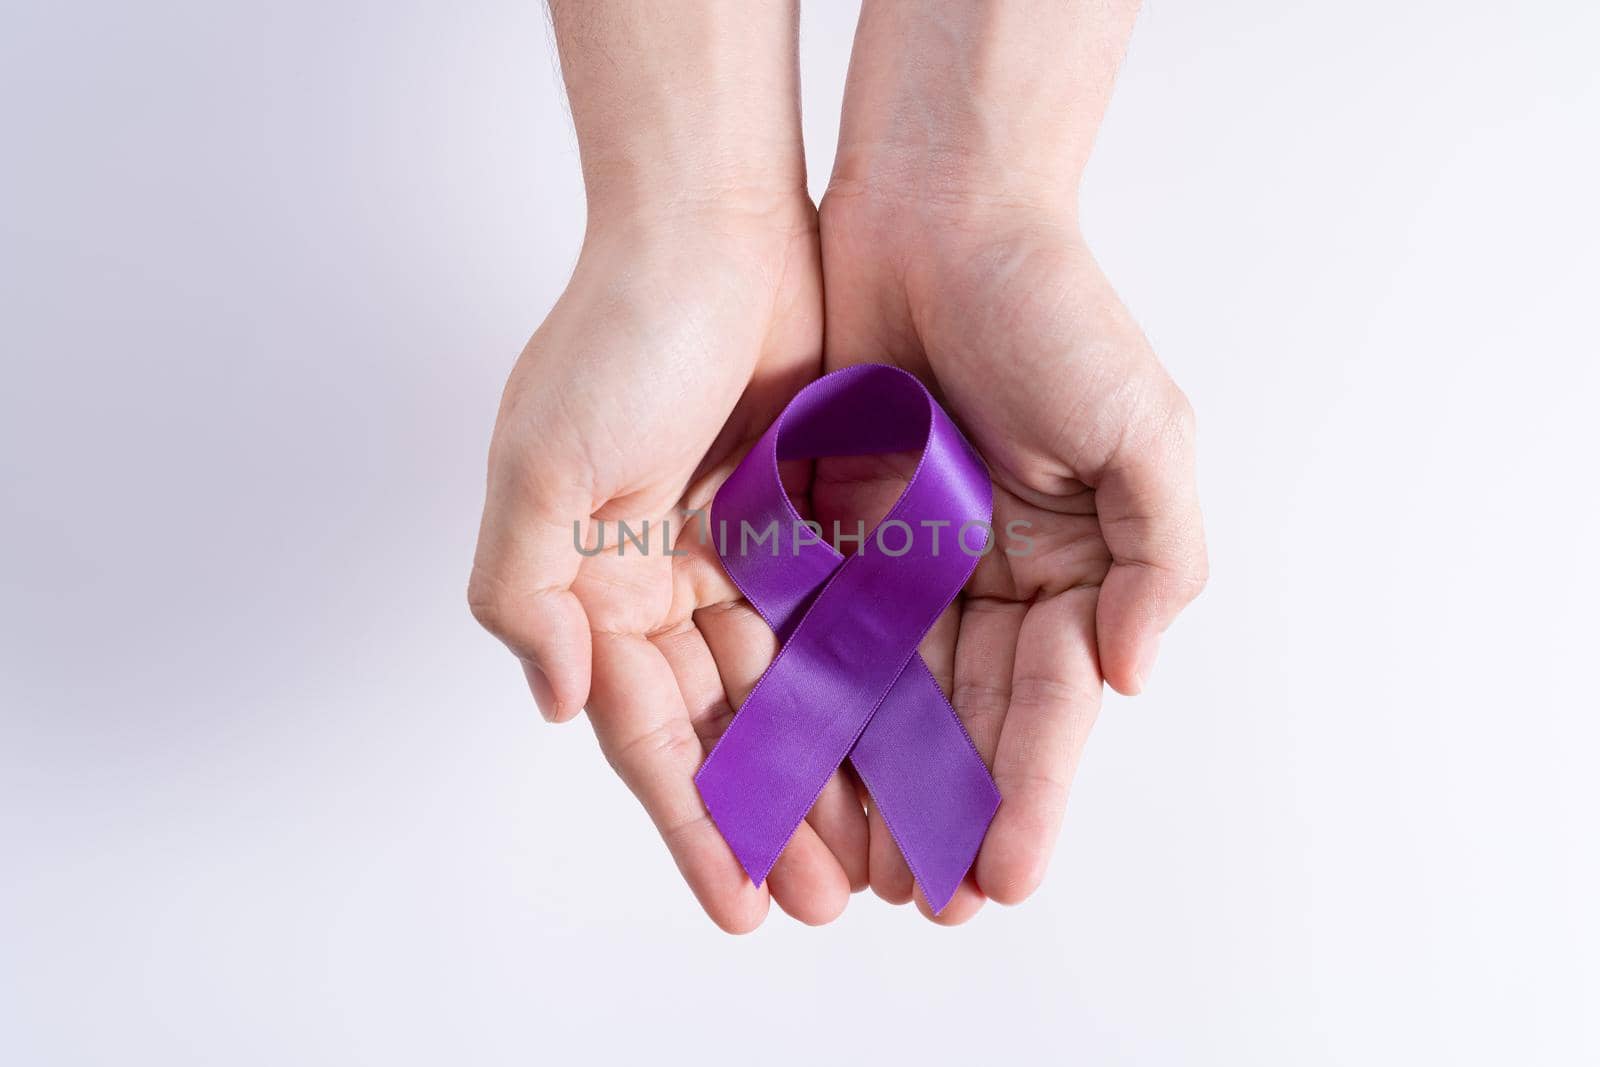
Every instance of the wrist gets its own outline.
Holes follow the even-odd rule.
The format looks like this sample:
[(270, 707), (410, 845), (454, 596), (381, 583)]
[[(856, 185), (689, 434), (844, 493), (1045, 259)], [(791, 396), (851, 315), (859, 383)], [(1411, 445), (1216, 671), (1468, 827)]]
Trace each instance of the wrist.
[(815, 244), (818, 232), (818, 211), (804, 192), (779, 193), (747, 188), (725, 191), (721, 196), (703, 196), (697, 191), (678, 197), (660, 189), (643, 199), (607, 199), (598, 204), (592, 199), (583, 244), (584, 253), (617, 252), (625, 255), (647, 249), (722, 249), (762, 256), (784, 252), (797, 244)]
[(822, 202), (821, 216), (825, 220), (867, 215), (889, 219), (905, 227), (982, 226), (997, 219), (1030, 215), (1055, 225), (1076, 228), (1078, 217), (1078, 182), (1076, 174), (1051, 171), (1025, 171), (1003, 159), (943, 148), (872, 145), (839, 157)]
[(787, 212), (790, 201), (805, 196), (805, 169), (800, 120), (795, 5), (791, 2), (749, 6), (741, 0), (706, 0), (662, 7), (610, 0), (567, 0), (550, 5), (575, 129), (592, 225), (622, 217), (697, 215), (732, 212), (756, 216)]
[(645, 238), (721, 238), (763, 241), (816, 230), (816, 209), (805, 187), (803, 176), (791, 183), (769, 173), (745, 174), (732, 165), (709, 160), (696, 164), (680, 161), (683, 171), (669, 174), (651, 165), (622, 177), (586, 182), (586, 242), (619, 234)]
[(810, 207), (798, 120), (792, 130), (778, 116), (765, 114), (765, 108), (729, 107), (726, 102), (670, 103), (659, 101), (650, 119), (599, 130), (580, 126), (579, 137), (589, 226), (603, 226), (615, 219), (668, 225), (697, 218), (716, 219), (745, 217), (753, 221), (792, 218), (800, 206)]
[(829, 191), (834, 198), (898, 199), (944, 212), (1014, 205), (1075, 219), (1078, 189), (1137, 8), (1137, 0), (1106, 0), (1093, 4), (1012, 0), (978, 0), (937, 10), (902, 0), (864, 0), (847, 86), (838, 149)]
[(601, 286), (614, 285), (621, 277), (680, 292), (688, 279), (700, 299), (770, 302), (806, 283), (819, 272), (819, 226), (817, 208), (805, 197), (771, 199), (752, 197), (713, 204), (682, 204), (671, 210), (629, 208), (591, 213), (575, 273)]

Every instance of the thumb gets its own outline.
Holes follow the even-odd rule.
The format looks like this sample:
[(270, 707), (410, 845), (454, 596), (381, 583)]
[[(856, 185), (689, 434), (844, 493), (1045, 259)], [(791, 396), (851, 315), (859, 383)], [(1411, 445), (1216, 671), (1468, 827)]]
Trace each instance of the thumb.
[(560, 466), (544, 458), (530, 471), (521, 460), (491, 457), (487, 499), (468, 591), (469, 606), (480, 624), (506, 644), (521, 663), (536, 702), (545, 718), (556, 723), (573, 718), (588, 700), (591, 678), (590, 628), (584, 608), (571, 590), (582, 557), (574, 547), (574, 537), (588, 538), (589, 501)]
[(1113, 558), (1098, 599), (1096, 627), (1103, 677), (1118, 691), (1129, 696), (1141, 692), (1154, 667), (1161, 634), (1207, 583), (1208, 565), (1195, 478), (1194, 412), (1186, 397), (1174, 386), (1167, 387), (1164, 400), (1139, 429), (1127, 435), (1097, 479), (1095, 497), (1102, 535)]

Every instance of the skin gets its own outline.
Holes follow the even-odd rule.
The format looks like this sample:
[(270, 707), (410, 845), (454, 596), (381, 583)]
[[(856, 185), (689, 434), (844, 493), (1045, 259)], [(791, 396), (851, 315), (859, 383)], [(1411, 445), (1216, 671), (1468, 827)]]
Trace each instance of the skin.
[[(898, 363), (927, 380), (992, 465), (997, 525), (1026, 518), (1036, 543), (1027, 558), (991, 554), (922, 648), (1006, 797), (971, 879), (938, 921), (964, 922), (989, 898), (1012, 904), (1039, 885), (1104, 678), (1124, 693), (1141, 688), (1160, 632), (1204, 581), (1204, 551), (1193, 497), (1191, 413), (1089, 256), (1076, 227), (1076, 185), (1132, 21), (1132, 4), (950, 5), (951, 10), (867, 0), (857, 35), (835, 172), (819, 216), (805, 194), (793, 5), (713, 2), (656, 9), (622, 0), (551, 4), (589, 198), (586, 237), (570, 283), (517, 362), (505, 390), (491, 447), (486, 505), (468, 595), (474, 615), (516, 654), (545, 718), (567, 722), (585, 708), (607, 759), (645, 807), (707, 915), (730, 933), (758, 927), (772, 900), (805, 923), (827, 923), (865, 886), (899, 904), (914, 896), (909, 870), (849, 772), (836, 775), (762, 887), (751, 886), (703, 808), (691, 778), (777, 649), (772, 636), (677, 509), (701, 508), (795, 391), (824, 370), (863, 360)], [(901, 488), (906, 457), (836, 459), (784, 471), (798, 507), (824, 521), (881, 518)], [(573, 548), (575, 519), (592, 547), (596, 521), (652, 519), (652, 552), (583, 556)], [(680, 556), (665, 555), (664, 519)]]

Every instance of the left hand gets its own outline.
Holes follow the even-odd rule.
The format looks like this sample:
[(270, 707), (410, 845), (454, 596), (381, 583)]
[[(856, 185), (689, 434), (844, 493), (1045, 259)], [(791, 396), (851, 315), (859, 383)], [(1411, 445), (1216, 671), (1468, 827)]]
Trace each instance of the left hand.
[[(1102, 678), (1124, 694), (1140, 692), (1154, 664), (1159, 635), (1206, 581), (1207, 564), (1195, 487), (1193, 412), (1093, 260), (1070, 217), (1042, 200), (899, 196), (837, 178), (822, 207), (826, 370), (865, 361), (897, 364), (924, 379), (991, 466), (996, 545), (923, 644), (922, 653), (985, 758), (1004, 798), (970, 877), (938, 921), (957, 924), (973, 916), (986, 898), (1017, 903), (1040, 885), (1063, 815), (1068, 788), (1100, 704)], [(890, 457), (863, 457), (819, 463), (812, 501), (823, 524), (879, 520), (898, 495), (905, 473)], [(901, 904), (913, 896), (913, 878), (881, 819), (872, 811), (869, 871), (877, 895)], [(1021, 522), (1031, 544), (1007, 537), (1008, 524)]]

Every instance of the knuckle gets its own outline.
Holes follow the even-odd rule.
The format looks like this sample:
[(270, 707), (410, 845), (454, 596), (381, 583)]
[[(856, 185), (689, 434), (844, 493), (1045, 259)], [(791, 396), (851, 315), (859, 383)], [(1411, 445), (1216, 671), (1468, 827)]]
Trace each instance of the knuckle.
[(1194, 406), (1186, 394), (1174, 384), (1168, 401), (1167, 422), (1172, 437), (1179, 446), (1186, 449), (1192, 446), (1197, 433), (1197, 416)]
[(1062, 680), (1029, 673), (1014, 680), (1009, 701), (1011, 708), (1052, 713), (1072, 708), (1080, 702), (1084, 694), (1083, 689)]
[(665, 764), (690, 768), (697, 764), (701, 753), (698, 737), (684, 720), (668, 719), (651, 725), (638, 734), (610, 750), (603, 749), (608, 763), (616, 774), (633, 789), (641, 786), (644, 776), (641, 769)]
[(988, 722), (1003, 719), (1010, 701), (1009, 687), (980, 682), (966, 681), (956, 686), (951, 695), (951, 703), (962, 719), (970, 725), (973, 721)]
[(469, 609), (475, 620), (491, 634), (501, 635), (505, 628), (506, 612), (502, 583), (483, 568), (475, 565), (467, 587), (467, 600)]
[(1192, 570), (1193, 591), (1197, 595), (1208, 585), (1211, 575), (1209, 557), (1203, 541), (1199, 546)]

